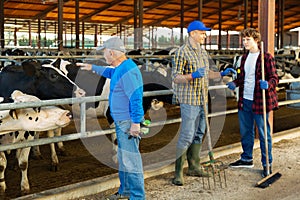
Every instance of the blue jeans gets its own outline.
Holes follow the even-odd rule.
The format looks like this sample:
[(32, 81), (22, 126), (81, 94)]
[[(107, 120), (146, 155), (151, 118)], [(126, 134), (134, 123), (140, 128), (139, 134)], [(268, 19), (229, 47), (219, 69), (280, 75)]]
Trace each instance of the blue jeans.
[[(263, 166), (266, 166), (266, 153), (265, 149), (264, 130), (264, 124), (263, 115), (261, 114), (254, 114), (252, 110), (253, 101), (247, 100), (248, 99), (243, 99), (243, 110), (239, 110), (238, 113), (240, 129), (241, 138), (241, 142), (243, 150), (243, 152), (241, 155), (241, 160), (246, 161), (252, 161), (253, 159), (253, 149), (254, 143), (255, 131), (254, 120), (255, 122), (258, 130), (260, 143), (261, 155), (261, 161)], [(267, 112), (267, 130), (268, 144), (268, 148), (269, 164), (272, 164), (272, 140), (270, 134), (270, 125), (268, 121), (269, 115)]]
[(181, 118), (181, 124), (180, 133), (177, 144), (177, 148), (182, 149), (187, 149), (192, 143), (195, 144), (200, 144), (202, 143), (202, 139), (205, 132), (206, 126), (205, 115), (204, 111), (203, 106), (196, 106), (185, 104), (180, 104)]
[(125, 120), (123, 121), (119, 121), (115, 122), (118, 146), (118, 154), (119, 172), (120, 186), (118, 192), (123, 195), (130, 196), (130, 200), (144, 200), (145, 198), (144, 182), (143, 167), (141, 155), (139, 151), (139, 147), (140, 137), (132, 137), (129, 139), (128, 134), (131, 124), (131, 120)]

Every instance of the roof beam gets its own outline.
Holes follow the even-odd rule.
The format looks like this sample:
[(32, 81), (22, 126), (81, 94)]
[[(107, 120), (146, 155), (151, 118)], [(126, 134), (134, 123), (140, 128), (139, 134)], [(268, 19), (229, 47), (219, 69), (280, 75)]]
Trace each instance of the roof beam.
[(57, 4), (55, 4), (50, 6), (42, 12), (32, 17), (32, 19), (40, 19), (44, 18), (47, 14), (57, 8)]
[(80, 21), (85, 21), (91, 18), (92, 16), (96, 15), (101, 12), (106, 10), (115, 5), (123, 1), (124, 0), (115, 0), (105, 6), (101, 7), (102, 8), (97, 9), (89, 14), (86, 15), (80, 18)]
[[(147, 25), (150, 26), (160, 25), (161, 22), (168, 19), (176, 16), (180, 14), (181, 12), (182, 11), (177, 11), (169, 15), (167, 15), (164, 17), (158, 20), (154, 20), (156, 21), (149, 24)], [(198, 8), (198, 3), (196, 0), (196, 3), (190, 6), (188, 6), (185, 10), (184, 8), (184, 12), (190, 11), (191, 10), (196, 8), (194, 7)], [(203, 5), (212, 1), (214, 0), (207, 0), (203, 2)]]
[[(156, 3), (151, 6), (147, 8), (142, 12), (146, 13), (148, 11), (152, 10), (160, 6), (169, 3), (166, 1), (161, 1), (157, 3)], [(114, 24), (114, 25), (121, 24), (127, 21), (129, 21), (133, 16), (134, 18), (134, 14), (131, 14), (129, 15), (123, 19), (118, 21), (115, 23)]]
[[(294, 17), (298, 15), (293, 14), (289, 14), (291, 15), (285, 15), (284, 17), (284, 21), (289, 21), (294, 23), (296, 24), (290, 26), (294, 28), (298, 27), (298, 25), (297, 25), (299, 21), (298, 19), (300, 18)], [(237, 28), (236, 27), (240, 26), (244, 23), (242, 22), (239, 23), (235, 25), (231, 25), (230, 28), (231, 29), (233, 30)], [(291, 6), (288, 8), (286, 6), (285, 10), (289, 10), (287, 9), (294, 7), (292, 6)], [(229, 18), (225, 20), (229, 21), (233, 19), (235, 18)], [(255, 11), (257, 11), (256, 9)]]
[[(151, 23), (149, 24), (147, 25), (149, 26), (153, 26), (160, 25), (162, 21), (163, 21), (176, 16), (180, 14), (180, 10), (178, 13), (177, 11), (173, 13), (162, 18), (158, 20), (154, 20), (156, 21)], [(185, 9), (184, 8), (184, 12), (186, 12), (190, 10), (195, 9), (195, 5), (192, 5), (190, 6)]]
[[(130, 14), (130, 15), (123, 19), (116, 22), (112, 25), (107, 27), (104, 29), (105, 31), (119, 24), (121, 24), (128, 21), (133, 17), (134, 17), (134, 14)], [(169, 2), (165, 1), (161, 1), (149, 7), (144, 10), (144, 13), (146, 13), (146, 12), (156, 8)]]
[[(54, 10), (58, 7), (58, 4), (54, 4), (50, 6), (42, 12), (32, 17), (32, 19), (42, 19), (50, 12)], [(70, 0), (64, 0), (63, 2), (65, 3), (69, 1)]]

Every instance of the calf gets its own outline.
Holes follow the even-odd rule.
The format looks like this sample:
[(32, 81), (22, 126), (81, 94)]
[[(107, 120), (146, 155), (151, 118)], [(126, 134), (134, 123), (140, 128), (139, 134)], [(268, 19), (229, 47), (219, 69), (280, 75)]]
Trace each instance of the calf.
[[(64, 110), (58, 108), (54, 106), (49, 106), (45, 107), (16, 109), (8, 111), (4, 110), (0, 111), (0, 129), (1, 133), (5, 133), (18, 130), (33, 131), (42, 131), (55, 129), (59, 127), (64, 127), (70, 123), (70, 118), (69, 111)], [(29, 95), (25, 94), (17, 90), (12, 93), (12, 99), (16, 102), (41, 101), (36, 97)]]
[[(70, 118), (69, 111), (64, 110), (60, 108), (53, 106), (46, 106), (48, 107), (26, 108), (10, 110), (4, 110), (0, 111), (0, 144), (6, 144), (31, 140), (34, 138), (34, 131), (45, 131), (67, 126), (70, 122)], [(28, 159), (30, 147), (26, 147), (28, 148), (18, 149), (17, 152), (18, 165), (21, 170), (22, 174), (21, 185), (21, 192), (25, 193), (29, 192), (30, 188), (29, 183), (27, 176), (28, 163)], [(6, 185), (4, 177), (7, 161), (4, 152), (0, 152), (0, 192), (5, 192), (6, 188)], [(20, 91), (15, 90), (10, 97), (16, 102), (39, 101), (37, 97), (25, 94)]]

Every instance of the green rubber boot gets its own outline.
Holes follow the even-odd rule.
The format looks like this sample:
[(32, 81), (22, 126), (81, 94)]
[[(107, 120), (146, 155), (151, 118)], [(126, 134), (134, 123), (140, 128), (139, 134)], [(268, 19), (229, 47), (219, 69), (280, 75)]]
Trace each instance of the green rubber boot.
[(205, 172), (204, 171), (201, 166), (200, 163), (200, 158), (201, 144), (191, 144), (187, 151), (188, 169), (187, 175), (190, 176), (205, 177), (209, 177), (209, 174)]
[(173, 184), (178, 186), (182, 186), (184, 184), (183, 173), (183, 166), (186, 159), (186, 149), (176, 149), (176, 158), (177, 158), (175, 162), (175, 177), (172, 181)]

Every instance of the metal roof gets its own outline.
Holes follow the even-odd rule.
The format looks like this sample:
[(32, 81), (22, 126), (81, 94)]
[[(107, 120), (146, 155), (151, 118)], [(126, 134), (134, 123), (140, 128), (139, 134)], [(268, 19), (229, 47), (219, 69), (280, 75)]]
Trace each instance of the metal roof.
[[(134, 2), (139, 2), (135, 0), (79, 0), (79, 21), (84, 23), (85, 34), (95, 34), (95, 25), (101, 25), (102, 34), (116, 34), (122, 26), (122, 31), (126, 28), (127, 33), (133, 32), (134, 22)], [(4, 0), (4, 11), (5, 23), (18, 25), (18, 31), (28, 31), (28, 24), (31, 23), (31, 32), (37, 32), (38, 26), (37, 19), (41, 19), (41, 31), (55, 32), (58, 19), (58, 0)], [(144, 28), (151, 27), (170, 27), (168, 28), (180, 27), (181, 11), (181, 0), (143, 0), (143, 22)], [(222, 0), (222, 30), (240, 30), (244, 28), (245, 0)], [(284, 30), (288, 30), (300, 26), (300, 11), (299, 0), (284, 0)], [(219, 0), (203, 0), (202, 20), (207, 26), (215, 29), (219, 29), (219, 12), (220, 8)], [(63, 11), (64, 29), (70, 33), (71, 29), (75, 34), (75, 0), (64, 0)], [(198, 19), (198, 2), (201, 0), (184, 0), (184, 27), (193, 20)], [(253, 23), (253, 27), (258, 27), (258, 0), (248, 0), (248, 27)], [(276, 21), (278, 20), (279, 0), (276, 0)], [(15, 26), (9, 27), (5, 26), (6, 30)], [(278, 23), (276, 22), (276, 30), (277, 30)]]

